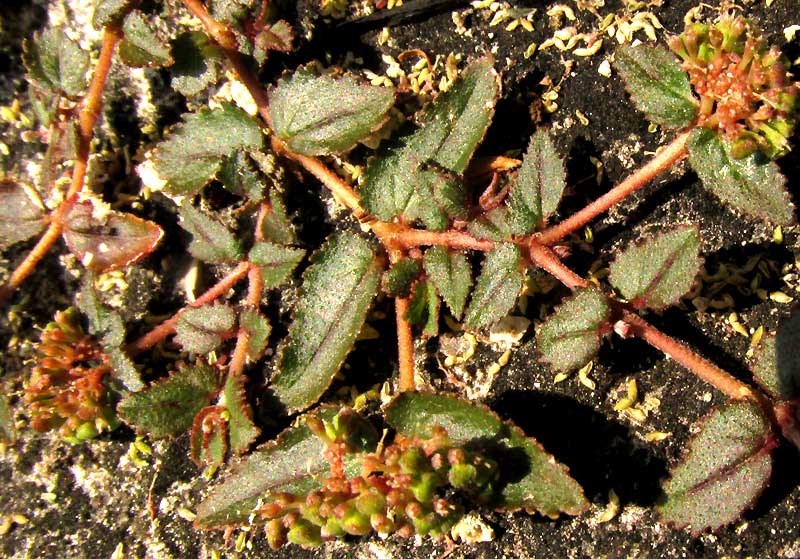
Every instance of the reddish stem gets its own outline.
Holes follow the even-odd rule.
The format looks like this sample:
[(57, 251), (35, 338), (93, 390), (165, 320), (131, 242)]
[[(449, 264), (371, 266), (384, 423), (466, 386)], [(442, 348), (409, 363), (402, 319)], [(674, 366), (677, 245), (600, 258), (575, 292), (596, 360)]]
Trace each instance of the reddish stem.
[[(242, 262), (217, 283), (195, 300), (187, 305), (187, 307), (199, 307), (212, 302), (223, 295), (232, 287), (247, 275), (250, 268), (250, 262)], [(175, 326), (185, 307), (145, 335), (131, 343), (126, 348), (127, 353), (133, 357), (152, 347), (164, 339), (175, 331)]]
[(395, 305), (398, 345), (399, 377), (399, 390), (402, 392), (416, 390), (416, 385), (414, 371), (413, 344), (412, 332), (410, 323), (405, 318), (409, 308), (409, 302), (408, 298), (398, 297), (395, 300)]
[(539, 243), (546, 245), (551, 245), (583, 227), (592, 220), (647, 184), (659, 175), (683, 159), (687, 154), (685, 144), (691, 132), (684, 132), (678, 136), (669, 144), (658, 152), (650, 161), (608, 192), (567, 219), (541, 232), (538, 236)]

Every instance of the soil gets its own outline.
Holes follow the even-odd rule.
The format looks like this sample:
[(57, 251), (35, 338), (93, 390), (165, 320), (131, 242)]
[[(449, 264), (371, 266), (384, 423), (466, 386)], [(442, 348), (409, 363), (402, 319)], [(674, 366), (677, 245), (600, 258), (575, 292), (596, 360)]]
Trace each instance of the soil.
[[(373, 537), (337, 542), (309, 551), (293, 546), (271, 552), (261, 531), (235, 532), (227, 543), (222, 533), (195, 531), (188, 515), (222, 474), (208, 481), (188, 458), (186, 437), (150, 442), (154, 453), (138, 465), (129, 452), (136, 435), (125, 427), (88, 444), (75, 445), (27, 430), (19, 396), (39, 328), (67, 304), (78, 286), (63, 246), (58, 246), (15, 296), (12, 308), (0, 318), (3, 381), (19, 420), (18, 440), (0, 456), (0, 517), (19, 513), (27, 519), (0, 537), (0, 557), (143, 558), (280, 557), (426, 558), (430, 557), (627, 558), (800, 558), (800, 453), (785, 443), (774, 454), (774, 474), (769, 489), (743, 518), (712, 534), (693, 535), (661, 525), (653, 508), (669, 466), (681, 456), (695, 421), (726, 398), (641, 341), (616, 338), (605, 345), (590, 375), (597, 385), (591, 390), (574, 376), (556, 385), (551, 371), (538, 364), (532, 326), (513, 351), (509, 363), (489, 382), (483, 401), (502, 416), (513, 420), (563, 463), (584, 488), (593, 508), (582, 516), (556, 519), (479, 510), (479, 517), (494, 531), (491, 541), (461, 544)], [(570, 2), (576, 21), (557, 21), (546, 14), (552, 3), (514, 1), (515, 8), (536, 9), (533, 32), (505, 29), (510, 20), (491, 27), (492, 11), (453, 1), (396, 20), (384, 45), (380, 39), (384, 21), (325, 23), (319, 17), (317, 0), (283, 1), (281, 11), (301, 36), (296, 54), (277, 57), (265, 81), (273, 80), (278, 71), (314, 57), (333, 64), (356, 61), (379, 75), (387, 68), (381, 57), (419, 48), (431, 58), (459, 52), (466, 59), (492, 51), (503, 80), (503, 97), (479, 156), (523, 149), (536, 126), (549, 126), (568, 164), (571, 192), (559, 211), (565, 216), (608, 189), (670, 138), (669, 131), (651, 130), (627, 98), (618, 76), (605, 77), (598, 71), (613, 54), (614, 41), (606, 36), (598, 53), (583, 58), (554, 47), (524, 57), (530, 43), (542, 44), (558, 27), (573, 26), (581, 33), (598, 29), (598, 17)], [(713, 275), (722, 263), (737, 271), (755, 254), (775, 263), (775, 271), (765, 277), (764, 288), (797, 297), (798, 227), (783, 228), (783, 244), (773, 243), (773, 227), (726, 209), (701, 187), (683, 164), (592, 224), (593, 242), (573, 241), (569, 265), (584, 275), (598, 259), (608, 262), (613, 251), (646, 233), (678, 223), (698, 223), (704, 241), (705, 271), (695, 297), (731, 295), (734, 306), (698, 311), (692, 301), (648, 319), (744, 380), (749, 378), (745, 357), (749, 339), (735, 332), (727, 318), (735, 310), (745, 327), (773, 330), (792, 306), (743, 294), (728, 284), (712, 295)], [(0, 5), (0, 105), (18, 98), (26, 106), (24, 71), (20, 61), (21, 41), (65, 9), (70, 27), (86, 26), (87, 0), (40, 1)], [(288, 206), (319, 213), (317, 222), (298, 223), (302, 240), (314, 247), (333, 229), (355, 227), (345, 212), (333, 210), (328, 195), (307, 175), (288, 173), (294, 184)], [(111, 151), (129, 141), (131, 155), (147, 141), (139, 132), (130, 81), (116, 68), (100, 137)], [(389, 320), (372, 319), (382, 338), (359, 344), (348, 360), (347, 371), (369, 371), (346, 379), (362, 390), (393, 375), (395, 350)], [(793, 61), (800, 55), (800, 41), (788, 43), (783, 30), (799, 22), (800, 0), (751, 1), (741, 7)], [(129, 321), (140, 320), (152, 297), (168, 312), (181, 300), (177, 277), (159, 278), (157, 264), (144, 264), (134, 275)], [(12, 151), (0, 161), (6, 173), (26, 176), (37, 152), (5, 121), (2, 138)], [(169, 91), (163, 75), (153, 71), (147, 77), (159, 111), (156, 122), (162, 127), (175, 122), (187, 105)], [(648, 7), (669, 33), (679, 32), (693, 1), (668, 1)], [(635, 378), (648, 412), (643, 422), (613, 409), (631, 378)], [(436, 369), (437, 343), (429, 342), (416, 345), (427, 382), (455, 391)], [(481, 342), (467, 372), (476, 376), (501, 354), (493, 345)], [(795, 151), (780, 161), (794, 199), (800, 200), (798, 155)], [(151, 259), (181, 258), (185, 241), (172, 226), (172, 241)], [(27, 242), (6, 252), (0, 264), (4, 276), (32, 245)], [(535, 322), (551, 309), (555, 299), (545, 305), (532, 298), (525, 314)], [(601, 16), (625, 11), (622, 1), (592, 2)], [(274, 303), (275, 337), (279, 337), (290, 315)], [(541, 101), (558, 83), (557, 110), (548, 113)], [(167, 202), (155, 202), (146, 211), (175, 220)], [(619, 511), (605, 519), (612, 490), (619, 499)], [(644, 437), (651, 432), (670, 433), (663, 441), (647, 442)], [(599, 182), (592, 158), (603, 165)], [(427, 4), (407, 0), (405, 8)], [(245, 549), (234, 550), (240, 536)]]

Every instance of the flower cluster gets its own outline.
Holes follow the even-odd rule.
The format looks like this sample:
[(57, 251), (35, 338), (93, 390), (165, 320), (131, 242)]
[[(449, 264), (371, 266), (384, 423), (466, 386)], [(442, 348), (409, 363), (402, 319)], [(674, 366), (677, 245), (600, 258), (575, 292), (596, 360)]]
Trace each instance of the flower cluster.
[(773, 159), (788, 151), (788, 139), (795, 124), (794, 116), (798, 87), (787, 70), (788, 64), (777, 47), (767, 45), (746, 19), (724, 12), (715, 25), (691, 23), (680, 36), (671, 37), (669, 46), (683, 60), (682, 67), (689, 73), (691, 84), (700, 98), (699, 125), (713, 129), (723, 134), (732, 143), (731, 154), (740, 159), (758, 150)]
[(93, 338), (84, 332), (80, 325), (78, 312), (73, 308), (62, 312), (57, 312), (53, 322), (49, 323), (42, 333), (38, 347), (39, 359), (31, 374), (24, 398), (30, 412), (32, 428), (40, 432), (57, 429), (64, 438), (72, 443), (92, 438), (104, 431), (115, 429), (119, 425), (106, 382), (110, 370), (109, 359)]
[(274, 549), (288, 542), (308, 547), (319, 546), (323, 541), (351, 535), (366, 535), (373, 530), (383, 537), (395, 533), (408, 538), (415, 535), (441, 537), (463, 516), (463, 508), (452, 500), (454, 489), (474, 499), (488, 501), (496, 493), (493, 484), (497, 478), (497, 464), (479, 453), (451, 444), (445, 431), (436, 428), (431, 438), (423, 441), (401, 438), (381, 451), (363, 456), (361, 475), (348, 480), (344, 473), (343, 456), (348, 450), (345, 442), (329, 440), (326, 454), (331, 463), (331, 475), (321, 488), (304, 495), (281, 493), (272, 496), (272, 501), (260, 507), (256, 513), (267, 521), (265, 529), (270, 546)]

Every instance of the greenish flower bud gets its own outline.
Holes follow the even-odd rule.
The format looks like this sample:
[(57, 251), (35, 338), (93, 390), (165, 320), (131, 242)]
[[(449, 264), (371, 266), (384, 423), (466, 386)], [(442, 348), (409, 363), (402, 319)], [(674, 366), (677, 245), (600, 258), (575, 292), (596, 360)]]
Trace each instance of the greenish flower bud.
[(428, 460), (423, 450), (418, 447), (414, 446), (407, 449), (402, 455), (399, 460), (399, 464), (403, 472), (412, 474), (424, 471), (429, 468)]
[(356, 510), (364, 514), (370, 515), (384, 511), (386, 504), (386, 500), (383, 495), (380, 494), (375, 491), (368, 492), (358, 496), (355, 501)]
[(394, 531), (395, 525), (393, 521), (385, 514), (381, 513), (377, 513), (370, 516), (370, 523), (374, 531), (382, 535), (387, 535)]
[(79, 426), (75, 432), (75, 438), (79, 441), (83, 441), (94, 438), (98, 435), (98, 432), (94, 421), (85, 421)]
[(431, 472), (427, 472), (420, 475), (418, 479), (409, 486), (416, 500), (425, 503), (431, 501), (440, 482), (440, 477), (436, 474)]
[(448, 473), (448, 480), (451, 486), (461, 489), (473, 484), (474, 484), (477, 478), (477, 468), (471, 464), (454, 464)]
[(306, 547), (317, 547), (322, 544), (322, 540), (319, 527), (315, 526), (304, 520), (299, 520), (292, 525), (287, 535), (287, 540), (292, 543)]
[(339, 538), (343, 537), (347, 534), (342, 527), (339, 520), (331, 517), (327, 519), (325, 525), (321, 527), (321, 536), (324, 538)]
[(265, 528), (265, 534), (269, 545), (271, 549), (275, 550), (283, 546), (287, 542), (286, 534), (287, 536), (287, 531), (281, 520), (276, 518), (266, 523)]
[(341, 522), (342, 529), (349, 534), (359, 536), (368, 534), (371, 530), (370, 516), (362, 513), (356, 510), (353, 510), (342, 519)]

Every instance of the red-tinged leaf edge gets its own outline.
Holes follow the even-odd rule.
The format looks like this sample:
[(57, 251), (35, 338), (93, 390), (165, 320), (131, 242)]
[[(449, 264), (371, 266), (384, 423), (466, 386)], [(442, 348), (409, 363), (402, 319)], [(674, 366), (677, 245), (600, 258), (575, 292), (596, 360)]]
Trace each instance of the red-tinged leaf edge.
[[(200, 468), (208, 466), (218, 466), (224, 463), (225, 458), (228, 448), (228, 424), (222, 416), (222, 409), (216, 405), (203, 408), (194, 418), (190, 434), (190, 456), (193, 462)], [(214, 444), (220, 445), (216, 448), (212, 448)]]
[(245, 393), (244, 376), (229, 374), (224, 387), (225, 405), (229, 415), (228, 424), (228, 439), (230, 448), (233, 453), (240, 454), (245, 453), (262, 431), (253, 423), (253, 414)]

